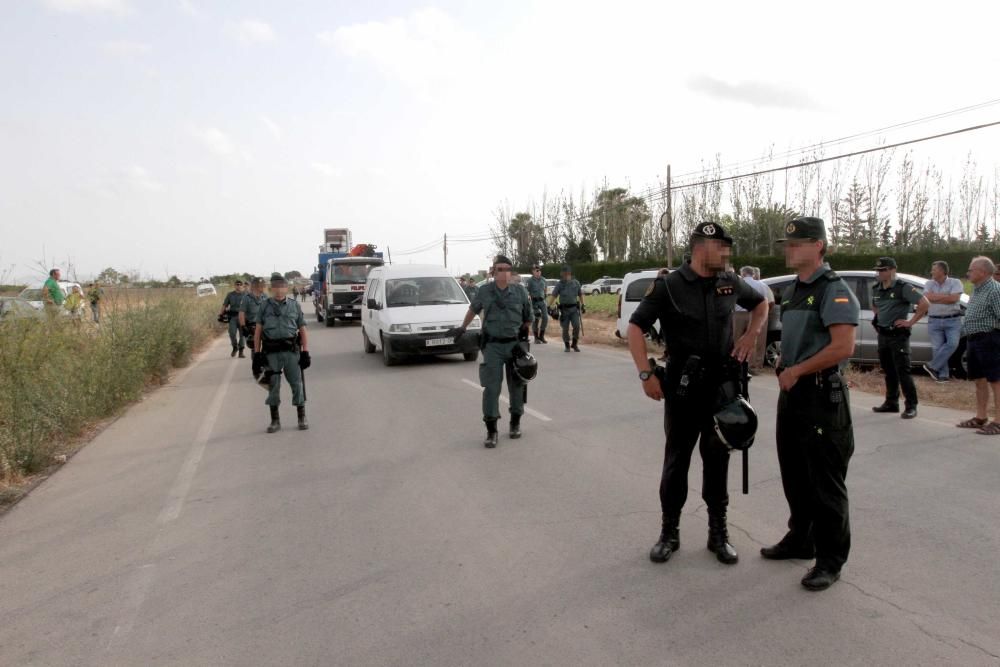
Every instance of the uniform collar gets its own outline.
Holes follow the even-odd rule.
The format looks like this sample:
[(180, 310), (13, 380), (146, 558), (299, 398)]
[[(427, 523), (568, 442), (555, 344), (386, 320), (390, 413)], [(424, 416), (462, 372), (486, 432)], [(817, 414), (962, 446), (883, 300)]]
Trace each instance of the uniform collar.
[(689, 282), (695, 282), (701, 280), (716, 280), (723, 274), (720, 272), (708, 277), (704, 277), (695, 272), (692, 267), (690, 261), (686, 261), (677, 271)]
[(824, 262), (808, 279), (804, 280), (798, 279), (800, 283), (807, 284), (812, 284), (817, 280), (823, 275), (831, 269), (828, 263)]

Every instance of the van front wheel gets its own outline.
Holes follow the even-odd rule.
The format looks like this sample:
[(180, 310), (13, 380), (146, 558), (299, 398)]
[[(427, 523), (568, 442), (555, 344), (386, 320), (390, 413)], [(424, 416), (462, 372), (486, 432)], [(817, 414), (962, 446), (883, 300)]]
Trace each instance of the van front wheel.
[(385, 366), (394, 366), (397, 362), (397, 358), (391, 354), (388, 346), (384, 338), (380, 336), (383, 355), (383, 362)]
[(363, 328), (362, 332), (364, 352), (370, 354), (376, 352), (376, 346), (371, 342)]

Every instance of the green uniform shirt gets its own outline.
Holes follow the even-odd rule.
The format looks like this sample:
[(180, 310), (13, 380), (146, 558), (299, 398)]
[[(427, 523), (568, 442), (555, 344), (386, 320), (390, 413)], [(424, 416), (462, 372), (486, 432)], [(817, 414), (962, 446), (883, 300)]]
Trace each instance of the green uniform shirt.
[(48, 291), (52, 301), (56, 305), (62, 305), (65, 299), (65, 296), (61, 288), (56, 280), (50, 277), (44, 282), (43, 289)]
[(259, 312), (263, 304), (267, 298), (262, 294), (258, 296), (252, 293), (248, 293), (244, 295), (239, 308), (239, 312), (245, 313), (245, 319), (247, 324), (257, 322), (259, 316)]
[(781, 306), (782, 338), (781, 343), (781, 367), (786, 368), (793, 366), (815, 355), (831, 342), (830, 326), (840, 324), (859, 325), (860, 306), (857, 298), (845, 282), (831, 272), (829, 265), (824, 263), (810, 278), (804, 281), (797, 279), (783, 294)]
[(488, 283), (479, 289), (470, 306), (476, 314), (482, 313), (484, 331), (492, 338), (515, 338), (525, 323), (530, 324), (533, 318), (529, 299), (523, 286), (509, 284), (505, 289), (498, 288), (495, 283)]
[(263, 328), (263, 337), (272, 340), (287, 340), (296, 336), (300, 328), (306, 326), (306, 321), (302, 310), (298, 302), (287, 298), (281, 301), (269, 297), (264, 301), (259, 314), (259, 322)]
[(872, 289), (872, 298), (873, 304), (877, 311), (875, 322), (879, 327), (892, 327), (897, 320), (908, 319), (911, 309), (911, 305), (918, 303), (922, 297), (921, 291), (915, 286), (897, 278), (888, 288), (883, 287), (881, 282), (877, 282)]
[(526, 281), (526, 286), (530, 296), (534, 299), (546, 297), (546, 292), (547, 284), (545, 278), (533, 276)]
[(91, 304), (96, 304), (103, 299), (103, 289), (99, 287), (92, 287), (87, 293), (87, 298)]
[(562, 280), (552, 289), (552, 296), (559, 296), (559, 305), (573, 305), (579, 303), (579, 298), (583, 296), (581, 283), (574, 278), (567, 281)]
[(223, 303), (223, 308), (228, 312), (235, 315), (239, 310), (244, 295), (242, 292), (238, 292), (234, 290), (227, 294)]

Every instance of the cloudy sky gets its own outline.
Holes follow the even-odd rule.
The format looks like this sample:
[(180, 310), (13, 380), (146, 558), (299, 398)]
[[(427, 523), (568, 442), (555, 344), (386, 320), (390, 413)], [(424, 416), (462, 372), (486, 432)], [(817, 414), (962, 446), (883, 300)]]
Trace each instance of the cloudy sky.
[[(158, 277), (310, 268), (324, 227), (350, 226), (356, 239), (400, 251), (420, 246), (443, 235), (474, 235), (488, 229), (498, 202), (517, 207), (548, 192), (588, 190), (605, 179), (640, 189), (654, 185), (669, 161), (677, 174), (722, 153), (724, 163), (758, 156), (771, 145), (780, 151), (1000, 97), (995, 3), (961, 2), (876, 3), (722, 2), (408, 2), (141, 0), (16, 0), (0, 7), (0, 278), (35, 279), (39, 262), (73, 264), (81, 278), (108, 266)], [(970, 149), (987, 172), (1000, 160), (1000, 128), (920, 147), (918, 155), (956, 166)], [(894, 140), (1000, 119), (1000, 105), (887, 135)], [(484, 266), (490, 244), (453, 246), (449, 265), (464, 272)], [(406, 260), (441, 262), (438, 249)]]

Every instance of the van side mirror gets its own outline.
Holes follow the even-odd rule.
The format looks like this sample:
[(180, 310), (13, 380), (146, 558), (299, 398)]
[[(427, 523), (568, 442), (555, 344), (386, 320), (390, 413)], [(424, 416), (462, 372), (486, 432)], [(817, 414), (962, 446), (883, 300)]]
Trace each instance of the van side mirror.
[(375, 299), (373, 298), (369, 298), (366, 305), (369, 310), (379, 310), (380, 308)]

